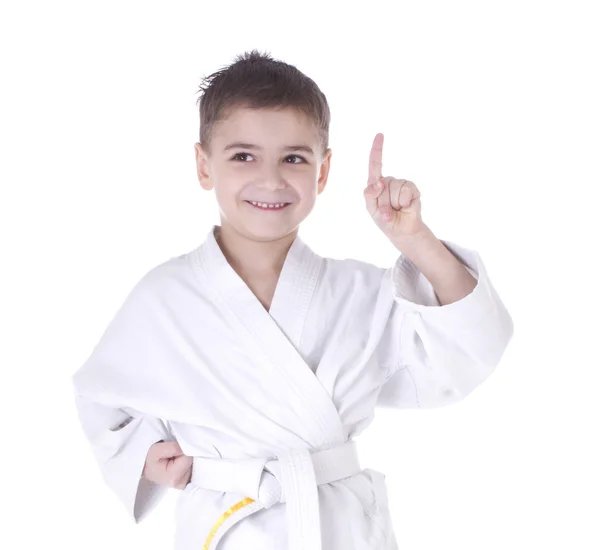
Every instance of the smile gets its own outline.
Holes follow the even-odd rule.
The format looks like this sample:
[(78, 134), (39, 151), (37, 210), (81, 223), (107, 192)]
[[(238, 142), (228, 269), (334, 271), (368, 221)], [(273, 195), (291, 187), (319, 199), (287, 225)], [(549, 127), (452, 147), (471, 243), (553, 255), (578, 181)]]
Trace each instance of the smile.
[(292, 203), (285, 202), (279, 203), (267, 203), (252, 201), (244, 201), (261, 210), (281, 210), (288, 206)]

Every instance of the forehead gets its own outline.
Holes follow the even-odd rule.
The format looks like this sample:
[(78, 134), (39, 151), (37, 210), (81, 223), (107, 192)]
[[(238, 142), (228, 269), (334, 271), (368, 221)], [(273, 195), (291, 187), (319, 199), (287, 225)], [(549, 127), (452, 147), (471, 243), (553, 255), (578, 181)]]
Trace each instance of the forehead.
[(233, 109), (215, 126), (214, 140), (226, 141), (234, 138), (252, 143), (260, 141), (266, 145), (273, 144), (279, 144), (283, 141), (295, 142), (299, 140), (314, 142), (318, 142), (318, 129), (312, 120), (305, 114), (295, 109), (290, 108), (280, 109), (257, 109), (243, 107)]

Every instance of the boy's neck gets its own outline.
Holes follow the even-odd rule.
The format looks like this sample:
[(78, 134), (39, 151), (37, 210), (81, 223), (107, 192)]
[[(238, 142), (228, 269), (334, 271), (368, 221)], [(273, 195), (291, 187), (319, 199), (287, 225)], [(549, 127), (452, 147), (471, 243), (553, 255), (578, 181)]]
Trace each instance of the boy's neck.
[(215, 238), (224, 255), (228, 262), (238, 274), (255, 275), (262, 275), (279, 274), (284, 264), (287, 254), (297, 235), (298, 229), (280, 240), (265, 242), (256, 241), (245, 237), (225, 225), (216, 227), (214, 233)]

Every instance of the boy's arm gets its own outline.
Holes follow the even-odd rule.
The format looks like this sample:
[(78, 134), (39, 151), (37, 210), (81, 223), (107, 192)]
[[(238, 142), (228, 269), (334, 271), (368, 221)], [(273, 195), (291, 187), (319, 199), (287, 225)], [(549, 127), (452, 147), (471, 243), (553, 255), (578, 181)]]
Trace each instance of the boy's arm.
[(126, 508), (130, 517), (135, 523), (139, 523), (154, 509), (167, 493), (169, 486), (159, 485), (141, 477), (149, 448), (155, 443), (172, 439), (165, 425), (160, 419), (141, 416), (134, 418), (123, 410), (107, 407), (75, 394), (75, 398), (79, 419), (85, 435), (90, 444), (95, 458), (99, 465), (104, 479)]
[[(393, 356), (393, 364), (379, 398), (379, 406), (400, 408), (413, 407), (429, 408), (443, 406), (463, 399), (491, 374), (499, 362), (513, 334), (512, 319), (491, 283), (484, 265), (477, 252), (446, 241), (440, 241), (477, 281), (473, 289), (469, 277), (462, 277), (446, 259), (446, 269), (454, 278), (443, 279), (443, 272), (435, 270), (435, 262), (421, 263), (436, 286), (430, 282), (411, 259), (403, 254), (387, 274), (391, 279), (394, 307), (385, 340), (398, 347), (393, 354), (383, 350), (386, 360)], [(444, 306), (436, 293), (436, 287), (443, 296)], [(438, 259), (443, 257), (437, 250)]]

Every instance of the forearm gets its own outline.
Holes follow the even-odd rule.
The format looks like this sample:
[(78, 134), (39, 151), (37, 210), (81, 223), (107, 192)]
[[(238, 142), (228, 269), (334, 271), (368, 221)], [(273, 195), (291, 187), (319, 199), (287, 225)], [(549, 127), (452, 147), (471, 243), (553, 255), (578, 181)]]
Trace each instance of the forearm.
[(446, 305), (460, 300), (472, 292), (478, 282), (468, 271), (465, 267), (441, 241), (440, 241), (428, 227), (423, 233), (406, 238), (399, 242), (393, 242), (394, 246), (416, 266), (432, 285), (441, 305)]

